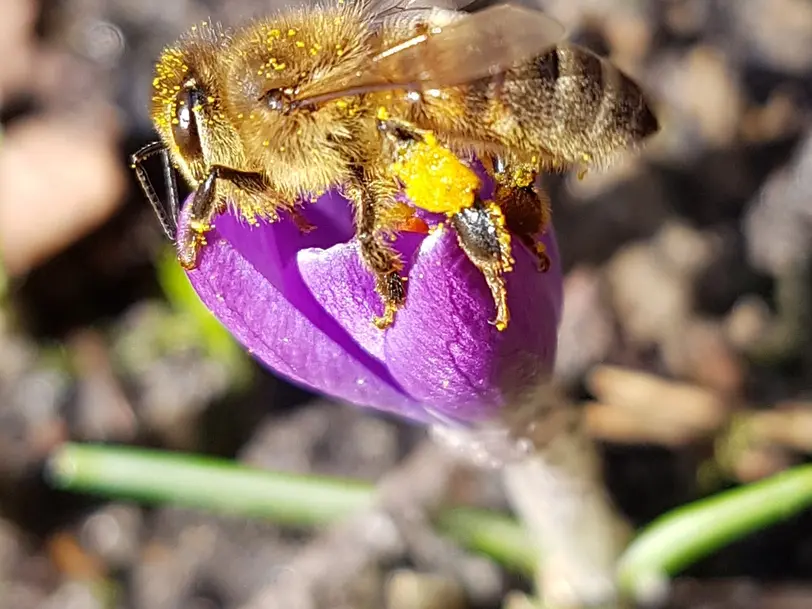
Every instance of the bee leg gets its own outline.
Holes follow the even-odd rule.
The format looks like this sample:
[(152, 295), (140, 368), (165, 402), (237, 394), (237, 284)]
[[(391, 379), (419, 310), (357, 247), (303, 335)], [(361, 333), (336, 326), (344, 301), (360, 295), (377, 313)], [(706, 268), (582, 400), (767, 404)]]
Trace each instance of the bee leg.
[(177, 234), (176, 242), (179, 262), (186, 270), (193, 270), (197, 265), (197, 259), (200, 248), (207, 243), (205, 236), (213, 227), (213, 220), (217, 212), (215, 193), (215, 185), (218, 174), (217, 169), (212, 169), (208, 176), (198, 187), (191, 203), (192, 207), (189, 213), (189, 220)]
[(316, 229), (316, 226), (309, 221), (298, 209), (294, 208), (289, 211), (292, 220), (302, 235), (303, 234), (307, 234)]
[(492, 322), (500, 332), (508, 327), (510, 316), (507, 301), (507, 293), (504, 274), (511, 271), (514, 263), (511, 253), (511, 236), (506, 226), (505, 218), (498, 204), (494, 202), (483, 202), (478, 196), (473, 205), (452, 215), (450, 221), (456, 231), (459, 244), (469, 259), (482, 273), (491, 292), (496, 309), (496, 316)]
[(552, 265), (544, 245), (537, 237), (546, 230), (551, 218), (550, 199), (546, 192), (536, 185), (536, 172), (532, 167), (525, 165), (508, 166), (501, 160), (497, 160), (495, 167), (496, 188), (495, 199), (504, 214), (507, 228), (536, 258), (539, 271), (546, 272)]
[(346, 188), (348, 197), (354, 201), (356, 234), (360, 249), (360, 254), (363, 261), (375, 276), (377, 292), (383, 301), (384, 311), (382, 316), (374, 318), (373, 323), (380, 329), (386, 329), (394, 323), (395, 315), (405, 302), (405, 290), (404, 281), (400, 274), (403, 265), (396, 251), (384, 241), (378, 227), (377, 202), (368, 182), (361, 176)]
[(539, 234), (544, 232), (549, 224), (550, 212), (549, 198), (545, 192), (531, 187), (513, 187), (501, 186), (497, 188), (496, 199), (504, 213), (507, 227), (536, 258), (539, 271), (544, 273), (550, 269), (551, 262), (545, 246), (538, 238)]
[(500, 170), (500, 166), (497, 164), (498, 160), (489, 155), (484, 155), (479, 159), (485, 171), (485, 173), (491, 176), (496, 176)]
[(378, 130), (391, 142), (398, 146), (408, 142), (424, 140), (427, 131), (420, 129), (409, 122), (401, 119), (389, 117), (385, 119), (378, 119)]
[(217, 197), (216, 190), (216, 183), (218, 179), (227, 180), (239, 188), (247, 190), (261, 190), (264, 186), (264, 182), (259, 174), (244, 172), (223, 166), (215, 165), (211, 169), (206, 179), (199, 184), (191, 203), (192, 207), (189, 213), (189, 219), (183, 229), (177, 232), (176, 243), (179, 261), (182, 266), (188, 270), (194, 269), (197, 265), (197, 258), (201, 247), (206, 244), (206, 234), (212, 230), (215, 217), (223, 211), (225, 201)]

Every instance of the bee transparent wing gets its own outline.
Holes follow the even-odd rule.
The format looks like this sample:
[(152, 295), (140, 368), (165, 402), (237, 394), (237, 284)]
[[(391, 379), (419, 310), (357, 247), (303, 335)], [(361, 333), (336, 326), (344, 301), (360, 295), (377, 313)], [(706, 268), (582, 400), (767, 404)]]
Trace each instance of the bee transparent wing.
[(379, 90), (402, 89), (422, 90), (457, 86), (500, 73), (520, 63), (527, 61), (557, 45), (565, 36), (565, 29), (561, 24), (539, 11), (508, 4), (500, 4), (472, 14), (461, 16), (440, 27), (429, 24), (431, 29), (380, 52), (372, 58), (367, 70), (342, 78), (340, 82), (322, 83), (323, 89), (298, 101), (305, 104), (313, 104), (344, 96)]
[(563, 26), (543, 13), (508, 4), (502, 4), (468, 15), (432, 32), (419, 36), (379, 53), (373, 60), (373, 72), (381, 79), (391, 79), (393, 74), (401, 85), (413, 84), (425, 88), (437, 88), (458, 85), (503, 72), (511, 67), (536, 56), (561, 42), (565, 33)]
[[(368, 13), (376, 19), (406, 12), (428, 12), (434, 9), (439, 9), (473, 13), (498, 4), (504, 4), (504, 0), (357, 0), (363, 4)], [(518, 5), (537, 10), (543, 10), (543, 0), (511, 0), (511, 4)]]
[(467, 6), (480, 0), (361, 0), (368, 14), (373, 16), (373, 19), (378, 20), (401, 13), (409, 12), (413, 11), (418, 12), (423, 11), (428, 12), (434, 9), (440, 9), (458, 11), (465, 10)]
[[(465, 0), (462, 6), (456, 9), (465, 12), (472, 13), (480, 11), (486, 8), (504, 3), (504, 0)], [(510, 0), (510, 5), (519, 6), (535, 10), (544, 11), (544, 0)]]

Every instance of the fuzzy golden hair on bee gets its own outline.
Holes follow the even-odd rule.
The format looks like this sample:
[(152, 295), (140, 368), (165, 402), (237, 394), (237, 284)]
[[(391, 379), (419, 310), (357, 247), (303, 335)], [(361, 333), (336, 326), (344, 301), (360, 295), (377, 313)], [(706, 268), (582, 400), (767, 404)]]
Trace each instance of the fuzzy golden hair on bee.
[(291, 99), (307, 97), (310, 90), (326, 77), (335, 82), (364, 68), (369, 60), (371, 30), (362, 3), (338, 3), (299, 9), (252, 21), (236, 32), (230, 55), (228, 85), (224, 92), (228, 113), (235, 123), (248, 158), (257, 160), (269, 179), (285, 198), (295, 198), (328, 188), (348, 175), (347, 158), (363, 156), (365, 146), (371, 145), (367, 136), (360, 132), (356, 113), (362, 111), (358, 99), (347, 99), (321, 105), (318, 109), (287, 109)]

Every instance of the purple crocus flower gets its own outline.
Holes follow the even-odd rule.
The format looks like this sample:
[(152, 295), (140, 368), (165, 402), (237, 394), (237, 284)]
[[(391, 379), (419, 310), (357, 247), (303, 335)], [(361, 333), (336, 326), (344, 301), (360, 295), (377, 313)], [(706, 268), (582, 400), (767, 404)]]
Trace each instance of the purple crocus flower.
[(508, 301), (512, 317), (508, 328), (502, 333), (489, 323), (496, 311), (484, 278), (459, 249), (453, 229), (448, 228), (428, 234), (403, 232), (395, 243), (405, 262), (407, 301), (392, 327), (382, 332), (371, 321), (383, 311), (371, 274), (362, 266), (353, 234), (350, 204), (337, 193), (328, 193), (304, 208), (303, 214), (317, 229), (303, 235), (290, 219), (251, 227), (229, 213), (219, 216), (200, 254), (198, 268), (187, 273), (191, 283), (206, 306), (254, 356), (277, 373), (314, 390), (351, 403), (394, 413), (420, 422), (438, 417), (463, 422), (484, 421), (495, 415), (511, 395), (536, 382), (553, 368), (562, 295), (562, 281), (556, 242), (551, 230), (543, 237), (553, 266), (546, 274), (538, 273), (535, 260), (518, 242), (514, 242), (515, 269), (507, 275)]

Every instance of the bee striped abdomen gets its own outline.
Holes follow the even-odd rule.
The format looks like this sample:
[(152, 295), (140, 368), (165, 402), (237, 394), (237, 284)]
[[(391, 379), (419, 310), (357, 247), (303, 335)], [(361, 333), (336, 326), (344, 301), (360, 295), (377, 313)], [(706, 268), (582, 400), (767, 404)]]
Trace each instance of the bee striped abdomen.
[(596, 156), (601, 157), (612, 153), (619, 149), (632, 146), (658, 130), (658, 122), (638, 85), (621, 71), (604, 62), (607, 67), (601, 106), (589, 134), (596, 148)]
[(503, 131), (506, 146), (545, 153), (557, 164), (603, 164), (616, 153), (639, 142), (658, 129), (657, 122), (638, 85), (610, 63), (584, 48), (573, 45), (560, 45), (528, 63), (506, 73), (501, 95), (490, 103), (506, 106), (510, 115), (516, 118), (519, 128), (510, 134)]
[(553, 104), (555, 109), (552, 126), (559, 137), (567, 142), (567, 147), (573, 150), (576, 154), (590, 147), (590, 132), (598, 114), (603, 97), (604, 67), (600, 59), (596, 56), (572, 47), (561, 46), (556, 49), (558, 77), (555, 81)]

